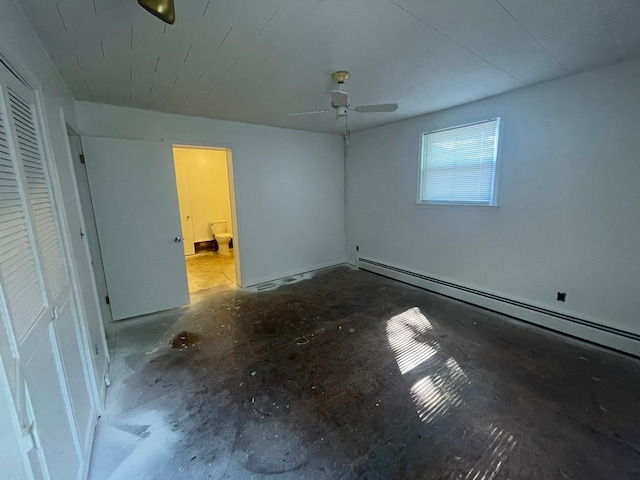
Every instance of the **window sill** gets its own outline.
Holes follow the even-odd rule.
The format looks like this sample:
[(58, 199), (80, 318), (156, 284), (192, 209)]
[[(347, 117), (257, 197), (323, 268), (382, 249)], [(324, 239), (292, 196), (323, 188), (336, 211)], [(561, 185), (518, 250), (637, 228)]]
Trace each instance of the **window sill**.
[(421, 203), (419, 202), (414, 205), (419, 208), (442, 210), (465, 211), (472, 211), (493, 212), (498, 211), (499, 205), (488, 205), (484, 204), (480, 205), (476, 204), (448, 203)]

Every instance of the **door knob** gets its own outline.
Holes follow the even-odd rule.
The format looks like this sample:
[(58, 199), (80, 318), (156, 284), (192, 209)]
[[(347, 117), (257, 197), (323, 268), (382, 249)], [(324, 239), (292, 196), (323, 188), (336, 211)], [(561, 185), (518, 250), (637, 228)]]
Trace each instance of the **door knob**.
[(177, 243), (180, 243), (182, 241), (182, 237), (178, 236), (176, 236), (174, 240), (176, 244)]

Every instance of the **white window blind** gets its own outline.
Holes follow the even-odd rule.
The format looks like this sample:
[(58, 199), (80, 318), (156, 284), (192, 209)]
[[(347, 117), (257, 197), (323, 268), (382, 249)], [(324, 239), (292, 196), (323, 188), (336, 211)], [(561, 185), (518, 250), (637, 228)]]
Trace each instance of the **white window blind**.
[(423, 134), (422, 145), (421, 174), (419, 203), (429, 203), (487, 205), (495, 205), (494, 185), (495, 181), (499, 118), (487, 121)]

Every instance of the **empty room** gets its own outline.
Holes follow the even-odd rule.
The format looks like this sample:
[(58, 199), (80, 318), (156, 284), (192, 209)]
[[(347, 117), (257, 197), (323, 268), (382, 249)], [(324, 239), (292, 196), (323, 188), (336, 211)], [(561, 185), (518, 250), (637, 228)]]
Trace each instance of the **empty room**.
[(629, 0), (0, 0), (0, 480), (345, 480), (354, 479), (501, 480), (627, 480), (640, 476), (640, 3)]

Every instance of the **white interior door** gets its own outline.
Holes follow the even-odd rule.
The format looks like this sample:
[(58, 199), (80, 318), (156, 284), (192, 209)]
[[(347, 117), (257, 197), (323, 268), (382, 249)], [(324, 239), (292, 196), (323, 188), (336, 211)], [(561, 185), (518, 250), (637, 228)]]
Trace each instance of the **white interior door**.
[(189, 304), (189, 298), (173, 157), (171, 145), (160, 142), (91, 137), (82, 137), (82, 141), (105, 273), (113, 319), (118, 320)]
[(184, 161), (174, 155), (174, 160), (180, 213), (182, 232), (184, 239), (184, 255), (195, 255), (194, 231), (193, 226), (189, 186), (188, 167)]
[(26, 435), (31, 434), (35, 446), (28, 455), (35, 470), (41, 469), (46, 478), (79, 479), (86, 471), (96, 413), (90, 386), (86, 344), (74, 305), (68, 267), (64, 256), (50, 175), (43, 153), (43, 145), (34, 94), (7, 70), (0, 66), (0, 316), (7, 336), (0, 341), (0, 350), (21, 425)]

